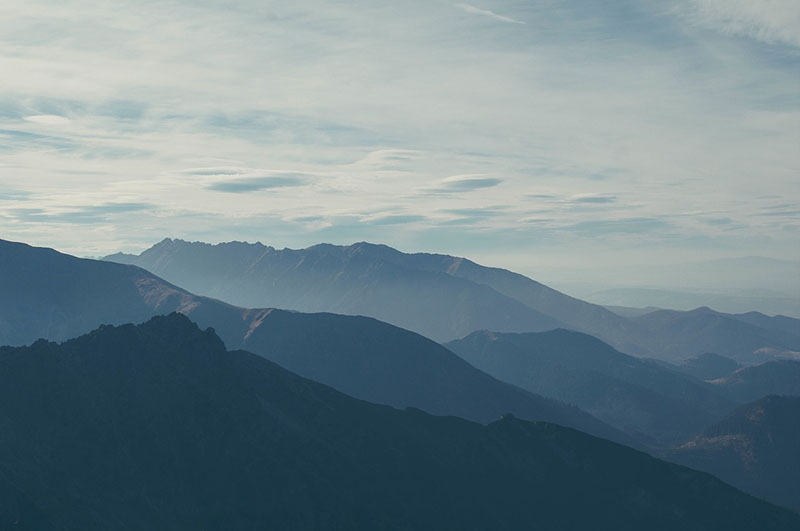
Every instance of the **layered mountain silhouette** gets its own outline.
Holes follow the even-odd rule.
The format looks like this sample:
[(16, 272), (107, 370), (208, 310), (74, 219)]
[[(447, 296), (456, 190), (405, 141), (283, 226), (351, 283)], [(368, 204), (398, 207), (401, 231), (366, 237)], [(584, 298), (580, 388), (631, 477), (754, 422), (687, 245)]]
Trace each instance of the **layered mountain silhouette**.
[(634, 446), (637, 441), (575, 407), (539, 396), (495, 379), (473, 367), (442, 346), (419, 335), (370, 318), (324, 314), (306, 314), (270, 309), (245, 310), (210, 298), (196, 296), (134, 266), (77, 258), (48, 249), (0, 241), (0, 319), (0, 344), (25, 345), (39, 338), (61, 341), (87, 332), (100, 325), (143, 321), (155, 315), (179, 311), (204, 327), (213, 327), (230, 349), (245, 348), (300, 374), (329, 385), (358, 398), (397, 407), (414, 407), (439, 415), (453, 415), (485, 423), (510, 413), (527, 420), (546, 420)]
[(722, 397), (713, 386), (683, 375), (650, 360), (644, 360), (621, 353), (602, 341), (582, 333), (558, 329), (549, 332), (516, 334), (481, 331), (445, 345), (476, 367), (499, 379), (540, 394), (575, 404), (612, 425), (637, 436), (645, 436), (660, 445), (671, 445), (684, 440), (735, 408), (735, 403)]
[(475, 330), (486, 329), (501, 332), (536, 332), (561, 327), (589, 333), (605, 340), (623, 352), (678, 361), (707, 352), (714, 352), (745, 362), (763, 361), (775, 353), (800, 350), (800, 332), (785, 331), (785, 325), (765, 327), (754, 316), (737, 318), (703, 309), (687, 312), (653, 312), (634, 318), (622, 317), (601, 306), (570, 297), (522, 275), (502, 269), (482, 266), (463, 258), (434, 254), (406, 254), (386, 246), (361, 242), (347, 247), (324, 244), (298, 250), (274, 248), (262, 245), (233, 242), (215, 245), (166, 239), (139, 255), (115, 254), (105, 260), (137, 265), (192, 291), (246, 307), (278, 307), (312, 312), (320, 311), (371, 316), (414, 331), (441, 342), (461, 338)]
[(800, 361), (788, 360), (775, 360), (758, 365), (742, 368), (726, 376), (709, 382), (724, 394), (732, 399), (742, 402), (753, 401), (770, 394), (800, 396)]
[(685, 354), (697, 354), (707, 352), (714, 352), (744, 363), (759, 363), (769, 360), (773, 355), (792, 352), (800, 350), (800, 326), (794, 327), (788, 326), (792, 323), (800, 324), (800, 320), (781, 316), (770, 317), (754, 312), (747, 314), (726, 314), (714, 311), (706, 307), (702, 307), (686, 312), (670, 310), (660, 310), (632, 319), (636, 323), (660, 345), (660, 358), (677, 360), (690, 357)]
[(693, 358), (688, 359), (677, 365), (670, 365), (679, 371), (703, 381), (721, 378), (741, 368), (741, 365), (734, 360), (714, 353), (705, 353)]
[(767, 396), (739, 408), (724, 419), (705, 430), (698, 436), (669, 455), (670, 459), (700, 470), (705, 470), (746, 491), (800, 512), (800, 406), (800, 397)]
[(197, 293), (217, 298), (244, 307), (273, 307), (308, 312), (327, 312), (374, 317), (440, 341), (462, 336), (489, 323), (493, 330), (544, 330), (564, 325), (557, 320), (485, 286), (442, 272), (409, 267), (389, 257), (398, 251), (382, 246), (356, 245), (347, 248), (324, 244), (301, 250), (278, 250), (258, 244), (234, 242), (214, 246), (177, 240), (166, 240), (139, 256), (111, 255), (106, 260), (137, 265)]
[(451, 417), (435, 417), (414, 409), (402, 411), (353, 399), (330, 388), (295, 375), (255, 354), (227, 350), (212, 330), (202, 331), (182, 315), (173, 314), (139, 325), (107, 326), (61, 345), (41, 340), (30, 347), (0, 348), (0, 427), (0, 524), (6, 529), (66, 530), (227, 529), (350, 530), (590, 529), (787, 530), (800, 528), (800, 516), (747, 495), (706, 474), (660, 461), (643, 453), (560, 426), (522, 421), (510, 416), (486, 426)]

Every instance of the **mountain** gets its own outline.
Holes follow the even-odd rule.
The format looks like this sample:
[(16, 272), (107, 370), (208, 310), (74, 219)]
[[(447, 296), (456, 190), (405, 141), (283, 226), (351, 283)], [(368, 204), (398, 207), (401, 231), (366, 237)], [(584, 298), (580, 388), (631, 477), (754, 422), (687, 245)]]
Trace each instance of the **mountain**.
[(796, 334), (777, 327), (766, 328), (745, 320), (740, 316), (717, 312), (706, 307), (702, 307), (686, 312), (670, 310), (659, 310), (632, 319), (644, 333), (650, 334), (651, 341), (659, 343), (659, 358), (670, 360), (679, 360), (706, 352), (715, 352), (743, 363), (758, 363), (768, 360), (773, 356), (791, 355), (800, 349), (800, 333)]
[(800, 421), (800, 397), (768, 396), (739, 408), (729, 416), (705, 430), (702, 434), (669, 455), (670, 459), (713, 474), (747, 492), (800, 511)]
[(694, 380), (651, 361), (637, 358), (618, 352), (606, 343), (586, 334), (560, 329), (541, 333), (506, 334), (484, 331), (476, 332), (461, 340), (447, 343), (447, 347), (473, 365), (497, 378), (533, 392), (578, 405), (598, 418), (637, 437), (645, 436), (659, 445), (670, 445), (684, 440), (731, 410), (735, 404), (716, 393), (713, 386)]
[(698, 356), (685, 360), (674, 367), (681, 372), (701, 380), (714, 380), (727, 375), (742, 367), (735, 360), (713, 353), (705, 353)]
[(788, 360), (775, 360), (758, 365), (742, 368), (724, 377), (710, 382), (725, 395), (740, 402), (748, 402), (771, 394), (800, 396), (800, 361)]
[[(736, 314), (740, 312), (748, 312), (755, 309), (772, 315), (779, 314), (799, 317), (800, 313), (800, 301), (797, 295), (791, 297), (789, 289), (784, 286), (782, 290), (750, 289), (742, 289), (741, 284), (732, 279), (730, 283), (719, 290), (707, 289), (698, 289), (686, 290), (685, 284), (680, 288), (628, 287), (613, 287), (595, 285), (595, 289), (577, 287), (577, 291), (584, 299), (604, 306), (619, 314), (615, 308), (624, 307), (654, 307), (688, 311), (697, 307), (708, 306), (722, 312)], [(759, 271), (759, 266), (755, 265), (751, 271)]]
[(734, 319), (756, 326), (767, 329), (772, 329), (781, 330), (789, 334), (796, 335), (800, 335), (800, 319), (789, 317), (783, 315), (769, 316), (758, 312), (752, 311), (752, 312), (736, 314), (729, 314), (728, 316)]
[(486, 426), (451, 417), (435, 417), (413, 409), (402, 411), (353, 399), (330, 388), (295, 375), (258, 356), (242, 351), (228, 351), (212, 330), (202, 331), (184, 317), (174, 314), (139, 325), (107, 326), (61, 345), (40, 340), (30, 347), (0, 348), (0, 427), (0, 524), (5, 528), (44, 530), (247, 529), (324, 530), (332, 529), (369, 530), (589, 529), (788, 530), (800, 527), (800, 516), (744, 494), (706, 474), (664, 462), (625, 447), (551, 424), (525, 422), (509, 416)]
[(82, 334), (100, 325), (142, 321), (159, 314), (181, 312), (204, 327), (213, 327), (230, 349), (244, 348), (277, 362), (301, 375), (315, 379), (361, 399), (403, 408), (412, 406), (436, 414), (457, 416), (485, 423), (499, 418), (508, 411), (527, 420), (544, 420), (568, 426), (630, 445), (639, 445), (633, 439), (575, 407), (538, 396), (497, 380), (476, 369), (440, 345), (419, 335), (369, 318), (323, 314), (304, 314), (272, 309), (241, 309), (210, 298), (196, 296), (163, 280), (138, 267), (72, 257), (53, 250), (0, 241), (0, 292), (4, 293), (0, 307), (0, 344), (19, 345), (28, 344), (39, 338), (59, 341)]
[[(406, 254), (387, 246), (362, 242), (347, 246), (322, 244), (299, 250), (274, 248), (263, 245), (233, 242), (214, 245), (166, 239), (138, 255), (115, 254), (105, 260), (137, 265), (196, 293), (218, 298), (243, 307), (276, 307), (311, 312), (328, 312), (371, 316), (443, 342), (461, 338), (476, 330), (486, 329), (501, 332), (537, 332), (563, 327), (595, 335), (621, 351), (640, 356), (677, 360), (713, 351), (743, 361), (763, 360), (786, 351), (800, 350), (800, 335), (771, 327), (766, 328), (718, 313), (725, 325), (711, 325), (703, 312), (654, 312), (634, 318), (626, 318), (600, 306), (576, 299), (529, 278), (504, 269), (482, 266), (464, 258), (438, 254)], [(772, 353), (755, 355), (755, 351)]]
[(395, 251), (387, 247), (362, 244), (346, 247), (321, 244), (302, 250), (278, 250), (258, 244), (232, 242), (214, 246), (167, 239), (137, 257), (119, 254), (110, 256), (106, 260), (137, 265), (199, 294), (218, 298), (243, 307), (274, 307), (309, 312), (330, 312), (342, 314), (371, 316), (440, 341), (463, 336), (476, 328), (486, 326), (503, 331), (544, 330), (564, 325), (559, 321), (485, 286), (441, 272), (416, 269), (385, 257)]

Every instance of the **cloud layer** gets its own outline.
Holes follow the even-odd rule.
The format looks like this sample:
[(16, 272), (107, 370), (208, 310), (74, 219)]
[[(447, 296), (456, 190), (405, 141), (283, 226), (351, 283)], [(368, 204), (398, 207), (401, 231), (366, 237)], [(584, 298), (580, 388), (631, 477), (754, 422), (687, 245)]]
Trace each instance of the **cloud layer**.
[(792, 205), (800, 204), (800, 93), (797, 2), (783, 0), (765, 2), (690, 0), (600, 3), (577, 0), (554, 2), (493, 1), (481, 3), (357, 1), (251, 2), (151, 2), (69, 0), (57, 3), (33, 0), (0, 4), (0, 229), (2, 236), (85, 254), (138, 250), (166, 236), (208, 240), (253, 239), (279, 246), (302, 246), (318, 242), (380, 241), (410, 250), (439, 250), (530, 271), (541, 260), (562, 261), (591, 254), (599, 260), (680, 261), (688, 257), (756, 254), (799, 259), (800, 215)]

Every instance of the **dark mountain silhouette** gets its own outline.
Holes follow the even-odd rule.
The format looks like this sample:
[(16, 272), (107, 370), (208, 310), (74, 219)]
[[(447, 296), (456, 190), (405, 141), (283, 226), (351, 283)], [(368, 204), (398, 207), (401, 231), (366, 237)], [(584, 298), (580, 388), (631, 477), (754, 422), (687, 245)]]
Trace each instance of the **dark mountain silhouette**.
[(670, 459), (713, 474), (745, 491), (800, 512), (800, 427), (800, 397), (768, 396), (739, 408), (729, 416), (705, 430), (702, 434), (669, 455)]
[(730, 411), (735, 404), (716, 393), (714, 387), (668, 369), (655, 362), (632, 357), (617, 351), (607, 344), (589, 335), (565, 330), (554, 330), (549, 332), (519, 334), (482, 331), (476, 332), (461, 340), (448, 343), (447, 347), (476, 367), (499, 379), (540, 394), (575, 404), (612, 425), (637, 436), (645, 436), (664, 446), (680, 442)]
[(742, 367), (735, 360), (713, 353), (705, 353), (698, 356), (685, 360), (679, 364), (674, 366), (678, 371), (701, 380), (713, 380), (727, 375)]
[(630, 354), (675, 360), (685, 359), (706, 352), (716, 352), (742, 361), (767, 360), (771, 354), (753, 355), (756, 350), (775, 354), (790, 350), (800, 350), (800, 336), (774, 325), (767, 328), (719, 313), (714, 324), (704, 312), (655, 312), (635, 318), (622, 317), (601, 306), (573, 298), (526, 277), (503, 269), (482, 266), (464, 258), (435, 254), (405, 254), (389, 247), (361, 242), (346, 247), (323, 244), (299, 250), (278, 250), (264, 245), (234, 242), (215, 245), (166, 239), (138, 255), (112, 254), (106, 260), (137, 265), (196, 293), (219, 298), (244, 307), (278, 307), (311, 312), (320, 311), (371, 316), (414, 331), (438, 341), (455, 340), (481, 328), (503, 332), (537, 332), (562, 327), (589, 333)]
[(800, 396), (800, 361), (788, 360), (775, 360), (758, 365), (742, 368), (724, 377), (711, 382), (714, 386), (727, 396), (740, 402), (746, 402), (753, 401), (770, 394)]
[(169, 283), (138, 267), (72, 257), (53, 250), (0, 241), (0, 324), (0, 344), (26, 345), (40, 338), (60, 341), (86, 332), (99, 325), (143, 321), (153, 316), (178, 311), (205, 327), (213, 326), (229, 348), (246, 348), (307, 377), (315, 379), (361, 399), (402, 408), (412, 406), (435, 414), (454, 415), (481, 422), (490, 422), (509, 412), (527, 420), (544, 420), (572, 427), (630, 445), (638, 445), (633, 439), (575, 407), (538, 396), (497, 380), (476, 369), (440, 345), (416, 334), (369, 318), (323, 314), (304, 314), (271, 309), (249, 310), (235, 307), (210, 298), (196, 296)]
[(324, 530), (328, 529), (371, 530), (588, 529), (787, 530), (800, 528), (800, 516), (749, 496), (706, 474), (660, 461), (643, 453), (552, 424), (525, 422), (510, 416), (486, 426), (451, 417), (435, 417), (413, 409), (402, 411), (353, 399), (330, 388), (295, 375), (258, 356), (242, 351), (228, 352), (212, 330), (201, 331), (185, 317), (175, 314), (135, 326), (105, 327), (60, 345), (40, 340), (30, 347), (0, 348), (0, 427), (0, 522), (4, 528), (47, 530), (245, 529)]

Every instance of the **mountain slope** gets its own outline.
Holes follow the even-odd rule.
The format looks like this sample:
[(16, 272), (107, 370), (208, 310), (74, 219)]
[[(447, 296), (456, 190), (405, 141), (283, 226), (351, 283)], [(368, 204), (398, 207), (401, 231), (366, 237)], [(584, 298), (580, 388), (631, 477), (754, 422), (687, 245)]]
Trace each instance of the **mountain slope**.
[(486, 427), (454, 418), (433, 417), (415, 410), (400, 411), (355, 400), (243, 351), (228, 352), (212, 331), (203, 331), (177, 314), (136, 326), (106, 327), (61, 345), (40, 341), (30, 347), (0, 349), (0, 397), (5, 405), (0, 412), (0, 490), (25, 503), (0, 506), (0, 525), (42, 530), (147, 529), (423, 530), (536, 529), (797, 529), (800, 517), (741, 493), (714, 478), (572, 430), (544, 423), (528, 423), (509, 416)]
[(743, 361), (763, 360), (786, 351), (800, 350), (800, 335), (785, 331), (786, 323), (774, 321), (767, 328), (753, 323), (753, 316), (736, 317), (714, 312), (655, 312), (636, 318), (625, 318), (599, 306), (563, 294), (529, 278), (503, 269), (482, 266), (463, 258), (427, 253), (406, 254), (386, 246), (361, 242), (346, 247), (322, 244), (299, 250), (278, 250), (261, 244), (234, 242), (215, 245), (166, 239), (137, 256), (120, 254), (108, 256), (107, 260), (138, 265), (191, 291), (248, 307), (272, 306), (311, 312), (320, 311), (371, 316), (414, 331), (438, 341), (455, 340), (481, 328), (502, 332), (536, 332), (562, 327), (591, 334), (630, 354), (672, 360), (684, 359), (706, 352), (715, 352)]
[(673, 444), (693, 434), (731, 410), (735, 405), (716, 393), (713, 387), (686, 377), (653, 362), (632, 357), (621, 353), (596, 338), (581, 333), (563, 330), (555, 330), (541, 333), (505, 334), (484, 331), (476, 332), (461, 340), (448, 343), (447, 347), (473, 365), (502, 380), (540, 394), (575, 404), (603, 420), (629, 433), (646, 436), (661, 444)]
[(705, 353), (698, 356), (685, 360), (678, 365), (674, 365), (675, 369), (683, 373), (694, 377), (701, 380), (712, 380), (723, 377), (742, 367), (735, 360), (713, 353)]
[(105, 260), (137, 265), (199, 294), (219, 298), (243, 307), (274, 307), (309, 312), (329, 312), (354, 315), (366, 315), (409, 329), (438, 341), (453, 339), (485, 326), (504, 331), (537, 331), (563, 326), (561, 322), (488, 287), (440, 272), (413, 269), (375, 255), (372, 248), (362, 245), (344, 247), (322, 244), (302, 250), (279, 250), (261, 245), (236, 242), (214, 245), (167, 239), (137, 257), (129, 255), (112, 255)]
[(369, 318), (288, 312), (280, 310), (247, 310), (204, 297), (199, 297), (168, 283), (138, 267), (75, 258), (52, 250), (0, 241), (0, 285), (9, 289), (0, 306), (0, 322), (10, 325), (0, 329), (0, 344), (27, 344), (41, 337), (52, 340), (61, 340), (84, 333), (104, 323), (142, 322), (152, 316), (176, 311), (185, 314), (204, 327), (213, 327), (229, 348), (246, 348), (293, 370), (362, 399), (403, 408), (411, 406), (441, 415), (455, 415), (482, 422), (490, 422), (509, 412), (527, 420), (544, 420), (576, 428), (629, 445), (638, 445), (634, 440), (575, 407), (537, 396), (494, 379), (471, 366), (443, 347), (414, 333)]
[(765, 328), (739, 320), (727, 314), (717, 312), (705, 307), (686, 312), (667, 310), (660, 310), (632, 319), (652, 336), (652, 341), (657, 342), (661, 345), (661, 357), (665, 359), (679, 359), (707, 352), (716, 352), (740, 362), (762, 362), (769, 359), (769, 351), (782, 352), (800, 350), (800, 335), (795, 335), (776, 328)]
[(702, 434), (669, 455), (669, 459), (694, 468), (707, 471), (750, 493), (800, 511), (800, 420), (800, 397), (769, 396), (739, 408), (729, 416), (705, 430)]
[(742, 368), (724, 377), (710, 382), (722, 393), (734, 400), (742, 402), (748, 402), (756, 400), (767, 395), (787, 395), (800, 396), (800, 361), (788, 360), (776, 360), (754, 366)]

